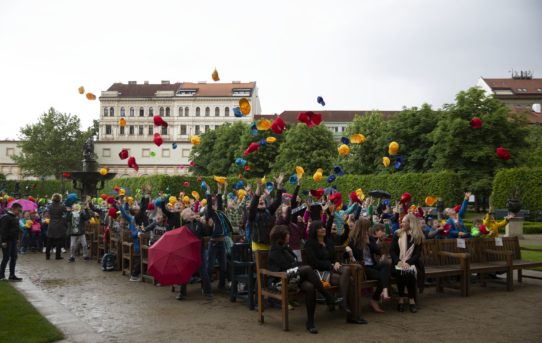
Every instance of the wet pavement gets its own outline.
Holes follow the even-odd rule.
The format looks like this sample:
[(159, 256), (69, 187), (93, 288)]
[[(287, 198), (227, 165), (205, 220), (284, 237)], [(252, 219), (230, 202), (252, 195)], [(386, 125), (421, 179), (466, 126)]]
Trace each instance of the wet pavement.
[[(396, 312), (394, 301), (384, 304), (385, 314), (376, 314), (366, 310), (363, 316), (369, 321), (368, 325), (347, 324), (341, 311), (329, 312), (320, 304), (317, 309), (316, 322), (320, 333), (314, 337), (304, 330), (305, 314), (304, 306), (290, 312), (290, 332), (282, 332), (280, 324), (280, 309), (266, 310), (266, 324), (259, 325), (256, 311), (249, 311), (243, 300), (231, 304), (227, 294), (216, 293), (212, 302), (202, 296), (198, 285), (189, 285), (187, 300), (177, 301), (170, 287), (158, 287), (142, 282), (131, 282), (119, 272), (103, 272), (96, 261), (86, 262), (79, 259), (73, 264), (63, 260), (45, 260), (44, 254), (34, 253), (19, 256), (18, 272), (25, 280), (17, 285), (46, 317), (66, 333), (66, 342), (295, 342), (329, 341), (344, 342), (426, 342), (430, 341), (449, 342), (465, 341), (492, 342), (539, 342), (542, 334), (542, 281), (527, 279), (521, 284), (516, 283), (514, 292), (507, 292), (503, 281), (489, 283), (486, 289), (473, 284), (471, 298), (462, 298), (456, 290), (448, 289), (442, 294), (437, 294), (433, 288), (428, 288), (420, 298), (418, 314)], [(540, 276), (542, 272), (525, 272)]]

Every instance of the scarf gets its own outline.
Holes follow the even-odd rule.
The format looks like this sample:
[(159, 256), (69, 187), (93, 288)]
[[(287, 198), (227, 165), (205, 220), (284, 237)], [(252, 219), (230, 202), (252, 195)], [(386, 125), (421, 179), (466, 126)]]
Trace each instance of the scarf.
[[(397, 265), (404, 263), (409, 260), (412, 256), (416, 244), (412, 244), (408, 249), (407, 234), (403, 232), (400, 235), (398, 243), (399, 243), (400, 254), (399, 255), (400, 263)], [(415, 279), (417, 276), (417, 270), (415, 265), (410, 265), (408, 270), (403, 270), (401, 266), (396, 266), (396, 269), (400, 270), (407, 273), (414, 273)]]

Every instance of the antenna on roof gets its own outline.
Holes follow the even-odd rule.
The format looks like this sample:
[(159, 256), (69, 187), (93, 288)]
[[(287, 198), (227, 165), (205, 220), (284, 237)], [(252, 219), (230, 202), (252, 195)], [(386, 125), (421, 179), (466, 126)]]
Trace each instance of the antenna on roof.
[(513, 69), (510, 71), (509, 72), (511, 73), (512, 79), (518, 79), (527, 80), (531, 80), (533, 77), (533, 71), (529, 70), (514, 71)]

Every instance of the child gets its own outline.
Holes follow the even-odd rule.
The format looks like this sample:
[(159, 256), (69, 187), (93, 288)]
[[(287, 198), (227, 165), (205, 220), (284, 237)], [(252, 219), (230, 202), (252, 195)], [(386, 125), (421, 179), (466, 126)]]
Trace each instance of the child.
[(123, 218), (128, 222), (128, 227), (130, 231), (133, 240), (134, 258), (133, 267), (131, 273), (131, 277), (129, 281), (140, 281), (140, 277), (139, 279), (141, 269), (140, 260), (140, 254), (138, 232), (135, 221), (135, 216), (138, 212), (133, 207), (129, 211), (125, 208), (124, 197), (122, 197), (118, 202), (118, 208), (119, 208)]
[(22, 216), (19, 220), (19, 228), (22, 233), (21, 237), (20, 254), (23, 255), (27, 252), (29, 245), (30, 233), (32, 222), (30, 219), (30, 214), (28, 211), (24, 211)]
[(510, 220), (513, 216), (514, 215), (509, 215), (504, 218), (504, 219), (500, 221), (496, 221), (494, 217), (493, 216), (493, 209), (494, 208), (490, 207), (489, 211), (485, 216), (483, 220), (483, 224), (485, 225), (488, 230), (488, 234), (487, 237), (498, 237), (499, 235), (499, 229), (507, 225)]
[(83, 259), (88, 262), (89, 258), (87, 248), (88, 248), (85, 233), (85, 223), (90, 220), (91, 214), (87, 203), (84, 208), (82, 212), (80, 203), (76, 203), (71, 206), (71, 211), (68, 212), (66, 216), (66, 220), (68, 228), (68, 233), (70, 237), (70, 255), (69, 262), (71, 263), (75, 262), (75, 251), (80, 243), (82, 245), (83, 253)]
[(473, 225), (471, 229), (471, 236), (474, 237), (486, 237), (484, 236), (488, 233), (485, 226), (483, 224), (481, 219), (476, 219), (473, 221)]

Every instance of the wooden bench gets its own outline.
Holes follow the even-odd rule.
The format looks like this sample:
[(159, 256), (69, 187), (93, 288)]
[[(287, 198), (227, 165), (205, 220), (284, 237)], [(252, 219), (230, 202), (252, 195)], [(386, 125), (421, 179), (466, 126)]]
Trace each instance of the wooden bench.
[[(281, 311), (282, 327), (284, 331), (289, 331), (289, 320), (288, 305), (289, 301), (298, 298), (304, 294), (300, 291), (289, 291), (287, 286), (288, 282), (285, 272), (272, 272), (267, 269), (268, 263), (268, 251), (261, 251), (255, 251), (257, 278), (257, 297), (259, 322), (264, 324), (265, 299), (274, 299), (280, 302), (281, 306)], [(349, 306), (352, 312), (350, 315), (355, 318), (361, 316), (361, 303), (360, 298), (362, 275), (363, 274), (361, 266), (356, 264), (348, 264), (351, 269), (351, 283), (349, 289), (349, 297), (348, 295)], [(269, 287), (268, 279), (273, 277), (280, 279), (283, 286), (280, 291)], [(344, 247), (337, 247), (337, 256), (341, 256), (344, 252)], [(333, 287), (329, 289), (332, 292), (338, 292), (340, 287)]]
[(115, 255), (116, 259), (116, 270), (121, 270), (122, 266), (121, 264), (122, 250), (122, 234), (123, 230), (121, 228), (121, 231), (119, 235), (115, 234), (114, 232), (110, 232), (109, 248), (109, 252)]
[(130, 276), (132, 271), (132, 267), (134, 258), (134, 241), (131, 235), (130, 230), (122, 230), (121, 257), (121, 267), (122, 275), (126, 275)]
[(108, 250), (108, 246), (106, 243), (105, 230), (105, 226), (103, 225), (99, 225), (97, 233), (97, 259), (98, 263), (101, 263), (102, 258)]
[(143, 282), (150, 281), (153, 285), (157, 284), (152, 276), (148, 274), (148, 254), (150, 237), (150, 233), (142, 233), (139, 237), (140, 241), (141, 267), (141, 281)]

